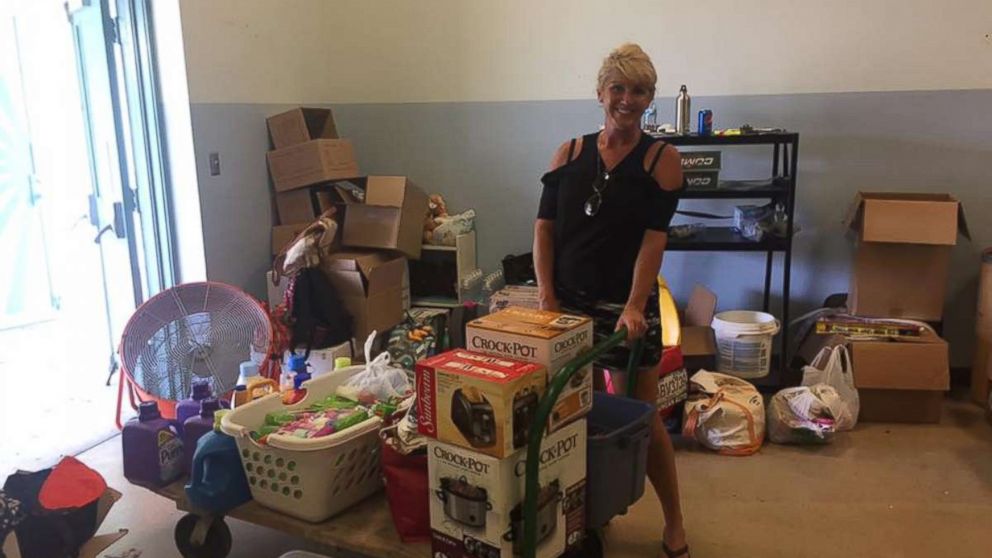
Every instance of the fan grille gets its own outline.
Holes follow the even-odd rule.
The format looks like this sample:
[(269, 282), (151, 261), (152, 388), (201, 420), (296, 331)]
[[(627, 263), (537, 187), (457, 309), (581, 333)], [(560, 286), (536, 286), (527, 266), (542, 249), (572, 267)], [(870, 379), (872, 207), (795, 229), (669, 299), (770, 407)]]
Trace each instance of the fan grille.
[(233, 286), (214, 282), (184, 284), (167, 290), (150, 299), (135, 312), (125, 328), (120, 347), (120, 354), (124, 369), (139, 388), (156, 398), (177, 401), (189, 395), (194, 378), (208, 379), (214, 392), (219, 395), (233, 389), (239, 376), (239, 363), (249, 360), (252, 351), (267, 355), (272, 335), (271, 323), (266, 312), (254, 298)]

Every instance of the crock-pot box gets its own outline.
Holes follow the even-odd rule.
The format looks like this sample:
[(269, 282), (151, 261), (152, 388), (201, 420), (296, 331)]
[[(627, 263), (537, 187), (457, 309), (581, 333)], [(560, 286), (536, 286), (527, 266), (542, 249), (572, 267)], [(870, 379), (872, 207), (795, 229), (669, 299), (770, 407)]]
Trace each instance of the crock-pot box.
[(511, 359), (457, 349), (417, 362), (416, 377), (418, 404), (418, 429), (423, 435), (493, 456), (502, 458), (526, 447), (531, 423), (539, 401), (546, 388), (547, 376), (543, 366)]
[[(546, 367), (549, 378), (555, 374), (570, 360), (593, 346), (593, 323), (590, 318), (527, 308), (512, 307), (468, 322), (466, 329), (466, 348), (484, 353), (502, 356), (540, 364)], [(590, 364), (575, 374), (558, 399), (549, 419), (549, 431), (553, 431), (587, 414), (592, 407), (592, 365)]]
[[(523, 527), (522, 513), (525, 485), (526, 448), (504, 459), (495, 458), (464, 448), (431, 440), (428, 445), (428, 464), (430, 484), (430, 513), (433, 555), (449, 558), (511, 558), (520, 552)], [(576, 421), (545, 437), (542, 442), (537, 519), (538, 531), (537, 558), (555, 558), (581, 541), (585, 528), (587, 426), (585, 419)]]

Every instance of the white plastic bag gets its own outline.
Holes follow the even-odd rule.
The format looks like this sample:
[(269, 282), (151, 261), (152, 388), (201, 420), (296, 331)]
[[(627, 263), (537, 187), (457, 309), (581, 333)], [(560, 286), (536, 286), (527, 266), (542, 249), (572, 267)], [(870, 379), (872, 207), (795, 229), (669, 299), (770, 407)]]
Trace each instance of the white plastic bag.
[(821, 444), (831, 442), (836, 429), (835, 420), (826, 401), (836, 400), (838, 396), (834, 388), (825, 384), (817, 384), (808, 387), (804, 386), (783, 389), (774, 395), (769, 403), (767, 420), (769, 439), (773, 442), (783, 444)]
[(833, 388), (836, 392), (836, 398), (830, 397), (824, 400), (835, 420), (836, 431), (844, 431), (853, 429), (857, 422), (860, 406), (858, 392), (854, 385), (853, 370), (850, 357), (846, 346), (841, 344), (833, 347), (825, 347), (819, 352), (810, 365), (804, 367), (802, 385), (809, 387), (818, 384), (825, 384)]
[(337, 388), (337, 394), (367, 404), (379, 401), (404, 398), (412, 394), (412, 388), (407, 373), (404, 369), (390, 366), (389, 352), (383, 351), (375, 359), (371, 359), (371, 350), (376, 334), (374, 330), (366, 341), (364, 349), (367, 369), (354, 375)]
[(751, 455), (760, 449), (765, 435), (765, 411), (762, 397), (751, 383), (729, 375), (701, 370), (689, 379), (689, 398), (685, 404), (685, 418), (683, 426), (683, 435), (696, 440), (704, 446), (726, 455)]

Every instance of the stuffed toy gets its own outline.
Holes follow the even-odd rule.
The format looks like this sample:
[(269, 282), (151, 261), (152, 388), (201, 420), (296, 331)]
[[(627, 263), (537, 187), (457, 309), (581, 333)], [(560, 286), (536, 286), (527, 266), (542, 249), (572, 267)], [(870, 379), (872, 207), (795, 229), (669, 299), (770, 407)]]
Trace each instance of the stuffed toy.
[(443, 197), (439, 194), (431, 194), (429, 198), (428, 210), (425, 216), (423, 236), (423, 242), (427, 244), (433, 243), (434, 236), (433, 233), (434, 229), (441, 225), (448, 216), (446, 203)]

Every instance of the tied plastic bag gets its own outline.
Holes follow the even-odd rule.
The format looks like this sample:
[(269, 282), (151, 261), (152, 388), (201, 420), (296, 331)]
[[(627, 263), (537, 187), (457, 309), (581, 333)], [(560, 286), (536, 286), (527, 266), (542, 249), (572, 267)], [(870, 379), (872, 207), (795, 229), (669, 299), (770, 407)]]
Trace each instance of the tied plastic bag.
[(382, 352), (375, 359), (371, 359), (371, 351), (377, 332), (373, 331), (365, 342), (364, 351), (367, 364), (365, 370), (354, 375), (336, 389), (338, 395), (367, 404), (402, 399), (412, 394), (412, 386), (405, 370), (390, 365), (390, 357), (388, 352)]
[(854, 384), (853, 371), (850, 357), (846, 346), (841, 344), (833, 347), (824, 347), (813, 360), (812, 364), (803, 368), (803, 375), (802, 386), (812, 387), (818, 384), (824, 384), (833, 388), (836, 395), (826, 397), (823, 402), (829, 409), (835, 421), (835, 427), (837, 431), (845, 431), (853, 429), (857, 422), (860, 407), (859, 396)]
[(475, 214), (475, 210), (469, 209), (460, 214), (442, 217), (437, 219), (439, 225), (432, 232), (432, 244), (454, 246), (458, 235), (466, 234), (474, 229)]
[(772, 442), (783, 444), (823, 444), (831, 442), (836, 428), (831, 409), (826, 402), (839, 398), (835, 389), (823, 383), (807, 387), (803, 386), (783, 389), (774, 395), (769, 403), (768, 414), (768, 429), (769, 437)]
[(701, 370), (689, 379), (689, 398), (685, 404), (685, 417), (683, 425), (683, 435), (697, 441), (704, 446), (725, 455), (746, 456), (757, 452), (762, 444), (765, 432), (765, 412), (763, 399), (758, 391), (747, 381), (729, 375)]

